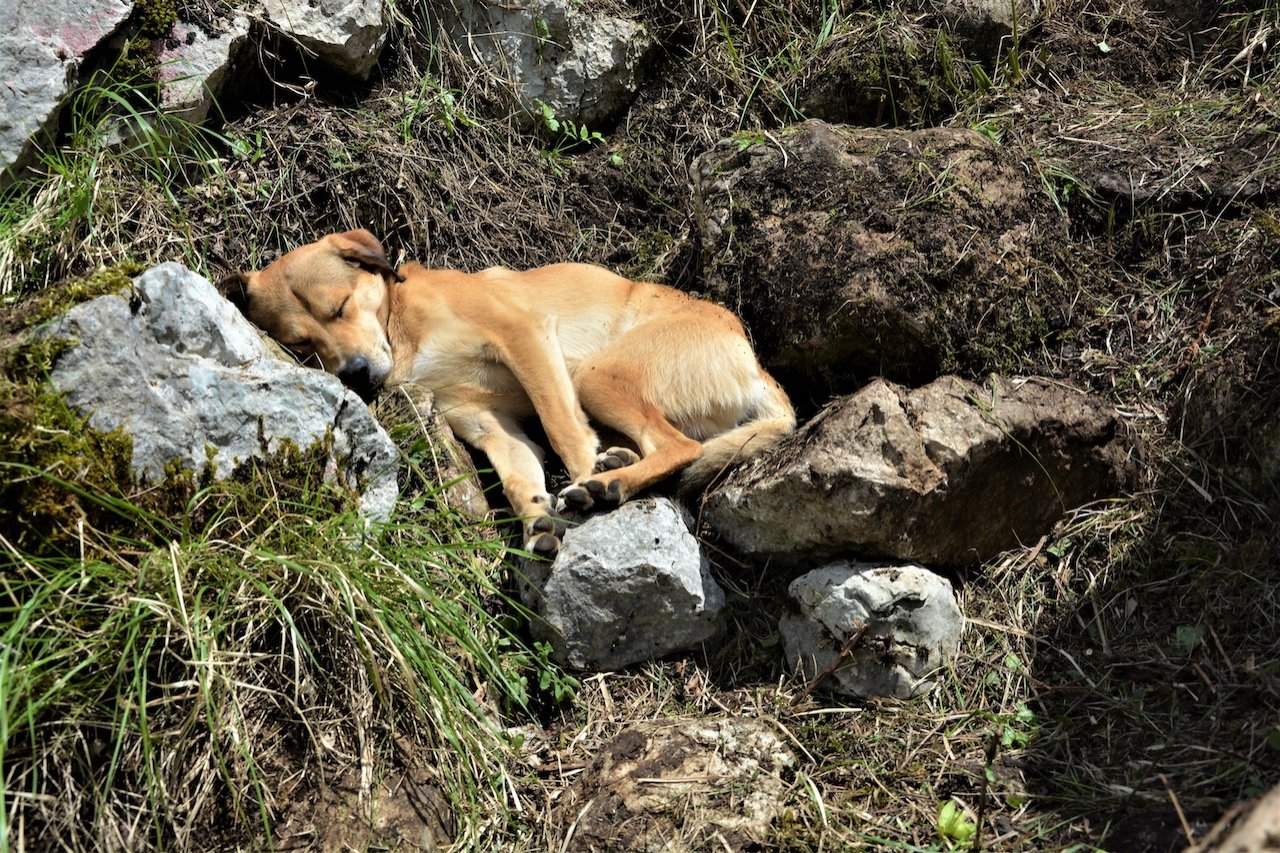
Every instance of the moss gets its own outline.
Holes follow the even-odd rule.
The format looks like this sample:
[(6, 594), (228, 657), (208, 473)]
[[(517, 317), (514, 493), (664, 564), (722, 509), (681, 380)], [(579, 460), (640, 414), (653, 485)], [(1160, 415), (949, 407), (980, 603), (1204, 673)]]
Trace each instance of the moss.
[(30, 312), (21, 317), (24, 325), (33, 326), (47, 321), (63, 313), (74, 305), (105, 295), (125, 295), (131, 291), (133, 280), (145, 270), (145, 265), (136, 261), (125, 261), (98, 270), (90, 275), (67, 281), (39, 293), (30, 303)]
[[(132, 439), (119, 429), (106, 433), (90, 427), (88, 419), (71, 410), (62, 396), (47, 380), (57, 357), (72, 344), (63, 340), (35, 338), (25, 330), (48, 320), (79, 302), (106, 294), (127, 292), (140, 265), (121, 264), (61, 285), (28, 301), (6, 317), (0, 340), (0, 535), (22, 551), (35, 554), (78, 553), (85, 547), (85, 533), (136, 542), (159, 541), (183, 531), (200, 531), (232, 515), (248, 530), (279, 514), (262, 511), (268, 503), (293, 503), (343, 512), (354, 506), (354, 495), (322, 483), (322, 475), (333, 443), (330, 435), (310, 448), (280, 447), (267, 467), (245, 464), (224, 481), (212, 482), (212, 464), (196, 472), (173, 462), (166, 468), (162, 482), (141, 487), (135, 484), (131, 467)], [(211, 463), (213, 448), (205, 449)]]
[(167, 36), (178, 19), (176, 0), (137, 0), (135, 7), (135, 17), (144, 36), (155, 38)]
[[(6, 470), (0, 481), (0, 534), (21, 550), (69, 550), (85, 525), (100, 530), (104, 521), (102, 513), (111, 513), (109, 505), (89, 498), (90, 494), (106, 497), (108, 501), (123, 497), (116, 483), (128, 482), (133, 442), (119, 431), (104, 434), (89, 428), (86, 420), (73, 413), (59, 394), (44, 381), (52, 362), (67, 344), (59, 341), (35, 341), (16, 346), (0, 355), (6, 379), (0, 381), (0, 463)], [(32, 548), (38, 542), (46, 547)]]

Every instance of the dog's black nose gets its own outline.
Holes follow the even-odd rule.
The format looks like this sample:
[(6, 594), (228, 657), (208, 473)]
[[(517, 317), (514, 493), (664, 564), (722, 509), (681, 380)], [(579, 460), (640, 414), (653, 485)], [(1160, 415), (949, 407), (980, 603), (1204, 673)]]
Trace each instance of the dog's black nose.
[(337, 375), (342, 382), (362, 397), (367, 399), (377, 389), (371, 375), (369, 361), (363, 356), (355, 356), (347, 361), (339, 371)]

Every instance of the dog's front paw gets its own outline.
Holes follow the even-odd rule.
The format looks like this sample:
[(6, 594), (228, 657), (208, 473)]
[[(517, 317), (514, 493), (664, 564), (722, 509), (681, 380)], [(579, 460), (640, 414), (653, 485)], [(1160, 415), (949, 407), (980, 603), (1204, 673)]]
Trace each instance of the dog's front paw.
[(557, 555), (566, 527), (564, 523), (548, 515), (541, 515), (527, 522), (525, 526), (524, 549), (534, 556), (548, 560), (552, 559)]
[(621, 483), (616, 479), (607, 483), (599, 479), (589, 478), (572, 485), (561, 491), (559, 496), (563, 506), (569, 511), (583, 513), (594, 510), (599, 511), (615, 508), (622, 503), (625, 498), (622, 492)]
[(598, 456), (593, 467), (593, 473), (599, 474), (614, 470), (634, 464), (640, 461), (640, 457), (630, 449), (619, 447), (611, 447)]

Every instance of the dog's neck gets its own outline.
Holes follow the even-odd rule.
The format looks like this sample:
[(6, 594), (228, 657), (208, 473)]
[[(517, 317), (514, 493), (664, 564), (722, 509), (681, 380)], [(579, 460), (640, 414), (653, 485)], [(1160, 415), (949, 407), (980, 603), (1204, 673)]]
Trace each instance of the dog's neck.
[(416, 337), (409, 332), (403, 319), (404, 291), (407, 281), (401, 272), (401, 280), (397, 281), (395, 277), (387, 276), (387, 313), (384, 324), (392, 352), (392, 370), (387, 380), (388, 384), (397, 384), (408, 380), (417, 346)]

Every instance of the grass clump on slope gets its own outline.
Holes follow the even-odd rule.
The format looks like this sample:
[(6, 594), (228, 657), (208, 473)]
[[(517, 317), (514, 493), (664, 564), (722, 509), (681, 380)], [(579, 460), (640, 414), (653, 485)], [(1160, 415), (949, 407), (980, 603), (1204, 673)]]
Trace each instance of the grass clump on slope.
[[(56, 535), (28, 537), (29, 519), (6, 513), (0, 531), (0, 849), (53, 845), (65, 850), (201, 848), (230, 845), (275, 846), (285, 809), (341, 775), (359, 780), (347, 825), (375, 826), (378, 780), (405, 767), (429, 767), (440, 798), (451, 806), (440, 832), (468, 842), (505, 829), (494, 799), (500, 796), (505, 742), (485, 701), (523, 703), (528, 696), (520, 670), (528, 661), (496, 613), (504, 610), (497, 580), (506, 552), (492, 531), (446, 507), (414, 466), (406, 481), (418, 492), (374, 538), (359, 546), (363, 521), (346, 509), (350, 498), (317, 481), (319, 469), (302, 459), (287, 475), (255, 469), (242, 470), (234, 480), (173, 490), (188, 499), (180, 511), (149, 512), (147, 493), (119, 493), (25, 464), (21, 476), (48, 480), (49, 491), (81, 512), (62, 515)], [(6, 458), (6, 478), (19, 470)]]

